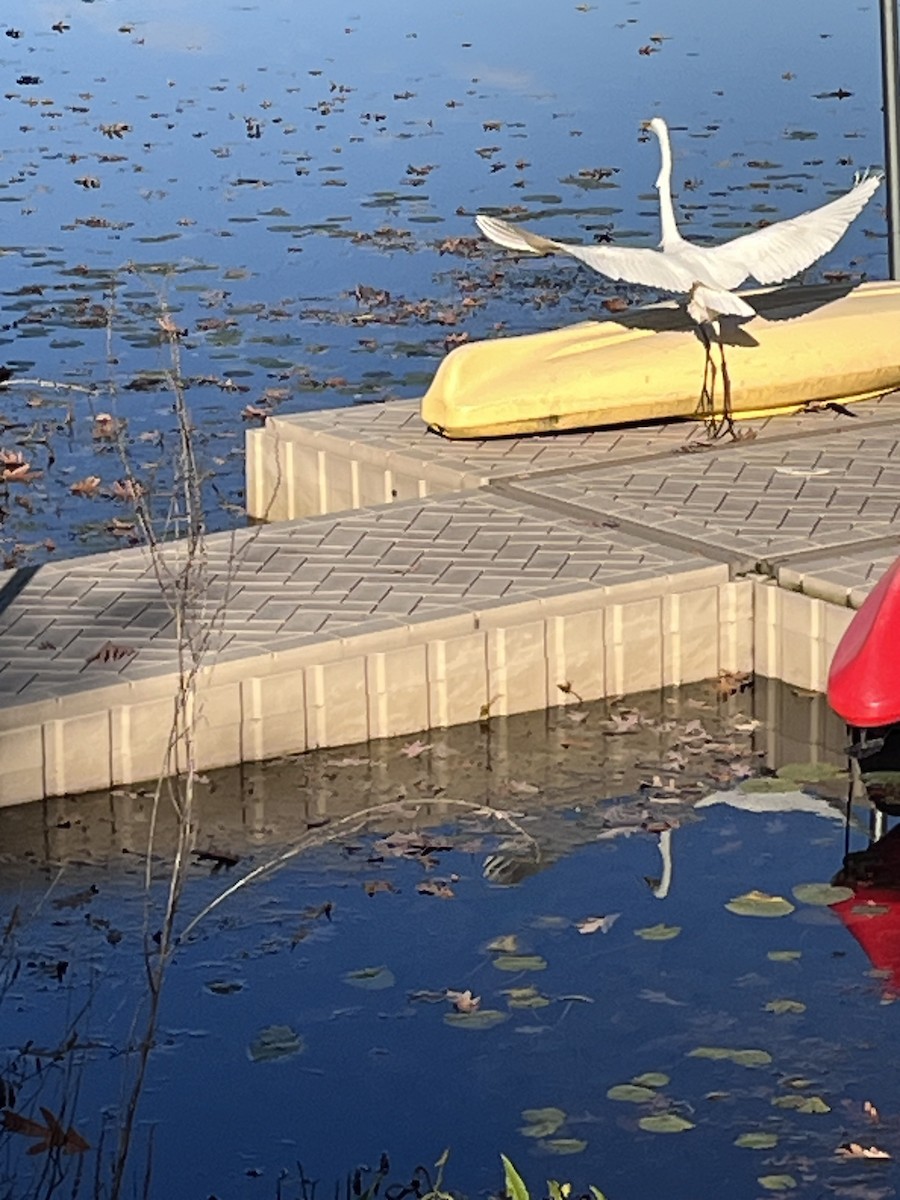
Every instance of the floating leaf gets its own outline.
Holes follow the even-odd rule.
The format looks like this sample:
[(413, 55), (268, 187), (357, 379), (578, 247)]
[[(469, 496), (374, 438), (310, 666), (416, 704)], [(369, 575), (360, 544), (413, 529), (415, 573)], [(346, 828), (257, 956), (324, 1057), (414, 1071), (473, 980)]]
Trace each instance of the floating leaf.
[(540, 955), (521, 955), (503, 954), (493, 960), (493, 964), (497, 969), (511, 973), (515, 972), (542, 971), (546, 969), (548, 964)]
[(540, 1141), (539, 1144), (540, 1148), (550, 1153), (558, 1155), (569, 1155), (583, 1152), (587, 1147), (587, 1142), (581, 1139), (569, 1138), (559, 1138)]
[(663, 923), (660, 923), (653, 926), (634, 930), (634, 935), (648, 941), (665, 941), (670, 940), (678, 936), (682, 930), (680, 926), (670, 926)]
[(727, 1060), (739, 1065), (751, 1068), (767, 1065), (772, 1062), (772, 1057), (768, 1052), (758, 1049), (742, 1049), (738, 1050), (722, 1047), (710, 1047), (700, 1046), (689, 1052), (687, 1056), (715, 1060)]
[(393, 974), (387, 967), (383, 966), (363, 968), (346, 973), (343, 977), (344, 981), (354, 987), (366, 990), (382, 990), (392, 987), (395, 983), (395, 978)]
[(733, 899), (725, 905), (726, 909), (738, 915), (762, 917), (778, 917), (786, 915), (794, 911), (794, 907), (789, 901), (782, 897), (773, 895), (757, 890), (753, 890)]
[(842, 1144), (836, 1148), (835, 1154), (843, 1158), (856, 1158), (884, 1160), (892, 1158), (890, 1154), (873, 1145), (866, 1147), (858, 1143), (851, 1142)]
[(777, 950), (768, 952), (767, 957), (770, 961), (777, 962), (783, 962), (796, 961), (802, 957), (802, 952), (798, 950)]
[(811, 763), (794, 763), (786, 764), (778, 769), (776, 773), (779, 779), (802, 783), (824, 782), (845, 778), (847, 773), (844, 768), (828, 763), (823, 762)]
[(255, 1062), (274, 1061), (300, 1053), (304, 1048), (303, 1040), (290, 1026), (274, 1025), (260, 1031), (248, 1048), (248, 1057)]
[(624, 1084), (611, 1086), (605, 1095), (611, 1100), (635, 1103), (643, 1103), (656, 1098), (657, 1093), (649, 1087), (633, 1084)]
[(484, 1009), (471, 1012), (447, 1012), (444, 1016), (444, 1023), (459, 1028), (470, 1030), (482, 1030), (491, 1028), (507, 1020), (507, 1014), (497, 1010)]
[(540, 1109), (527, 1109), (522, 1111), (522, 1118), (529, 1123), (518, 1131), (524, 1136), (541, 1139), (551, 1137), (564, 1123), (567, 1115), (564, 1110), (554, 1107), (548, 1107)]
[(793, 1176), (786, 1174), (775, 1174), (758, 1177), (758, 1182), (764, 1189), (774, 1191), (783, 1191), (792, 1189), (797, 1187), (797, 1183)]
[(888, 905), (871, 902), (864, 902), (854, 906), (851, 910), (851, 914), (855, 916), (862, 916), (874, 918), (883, 916), (888, 914), (891, 910)]
[(694, 1124), (674, 1112), (669, 1112), (642, 1117), (638, 1122), (639, 1127), (649, 1132), (662, 1133), (679, 1133), (695, 1128)]
[(209, 982), (206, 986), (208, 991), (213, 994), (218, 995), (230, 995), (241, 991), (244, 986), (244, 982), (239, 980), (216, 980)]
[(797, 885), (792, 888), (792, 895), (800, 902), (808, 905), (829, 906), (851, 898), (854, 894), (851, 888), (837, 886), (827, 883), (807, 883)]
[(738, 785), (738, 791), (747, 794), (773, 794), (784, 795), (790, 792), (800, 791), (799, 786), (792, 787), (789, 781), (780, 778), (767, 776), (744, 779)]
[(586, 918), (577, 922), (576, 926), (580, 934), (592, 934), (598, 932), (607, 933), (621, 914), (619, 913), (613, 913), (608, 915), (591, 917)]
[(520, 947), (520, 942), (518, 936), (513, 934), (499, 936), (487, 943), (486, 949), (491, 952), (496, 952), (506, 954), (516, 954)]
[(632, 1078), (631, 1083), (638, 1086), (653, 1088), (665, 1087), (670, 1081), (670, 1077), (665, 1074), (657, 1072), (648, 1072)]
[(830, 1107), (820, 1096), (805, 1096), (797, 1094), (772, 1097), (771, 1104), (779, 1108), (795, 1110), (801, 1113), (810, 1114), (823, 1114), (831, 1111)]
[(510, 1008), (517, 1009), (530, 1009), (546, 1007), (551, 1004), (550, 998), (543, 995), (533, 986), (505, 989), (501, 993), (507, 996), (507, 1003)]
[(785, 1014), (798, 1014), (806, 1011), (806, 1005), (802, 1002), (785, 998), (771, 1001), (765, 1005), (765, 1011), (775, 1013), (780, 1015)]
[(740, 1135), (734, 1142), (734, 1145), (742, 1148), (755, 1149), (769, 1149), (774, 1148), (777, 1144), (779, 1139), (777, 1135), (773, 1133), (755, 1132), (749, 1132)]

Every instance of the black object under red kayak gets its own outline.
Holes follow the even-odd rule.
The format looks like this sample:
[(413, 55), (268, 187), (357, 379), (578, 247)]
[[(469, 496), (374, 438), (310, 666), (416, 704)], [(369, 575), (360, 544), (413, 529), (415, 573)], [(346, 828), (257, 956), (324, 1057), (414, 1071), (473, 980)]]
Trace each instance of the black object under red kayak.
[(827, 686), (827, 697), (832, 708), (850, 726), (867, 729), (892, 725), (900, 720), (900, 558), (888, 570), (860, 607), (840, 641), (830, 667)]

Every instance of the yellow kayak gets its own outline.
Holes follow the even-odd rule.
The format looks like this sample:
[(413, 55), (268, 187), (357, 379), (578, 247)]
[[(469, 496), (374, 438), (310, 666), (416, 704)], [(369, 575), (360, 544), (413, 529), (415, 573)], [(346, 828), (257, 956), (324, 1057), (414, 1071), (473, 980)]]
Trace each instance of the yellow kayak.
[[(701, 402), (708, 353), (699, 329), (676, 304), (663, 304), (634, 310), (612, 319), (584, 322), (553, 331), (475, 342), (455, 348), (443, 361), (421, 403), (421, 418), (432, 428), (453, 439), (505, 436), (673, 418), (709, 418), (709, 405)], [(723, 332), (723, 348), (731, 383), (731, 409), (736, 420), (793, 411), (813, 402), (865, 400), (900, 387), (900, 282), (781, 288), (753, 295), (757, 317)], [(721, 370), (713, 387), (713, 405), (722, 406)], [(719, 369), (719, 345), (713, 344), (708, 361)]]

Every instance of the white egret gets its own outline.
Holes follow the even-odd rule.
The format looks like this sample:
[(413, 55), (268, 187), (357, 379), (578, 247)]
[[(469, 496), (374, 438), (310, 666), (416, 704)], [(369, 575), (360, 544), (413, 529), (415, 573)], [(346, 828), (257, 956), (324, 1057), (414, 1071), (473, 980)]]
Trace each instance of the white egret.
[[(709, 326), (719, 343), (723, 376), (724, 420), (731, 429), (730, 388), (718, 320), (724, 316), (745, 320), (755, 315), (752, 305), (733, 291), (751, 277), (761, 284), (777, 284), (797, 275), (832, 249), (878, 188), (881, 176), (866, 173), (858, 174), (849, 192), (815, 209), (753, 231), (716, 246), (699, 246), (684, 239), (678, 230), (671, 193), (672, 157), (668, 128), (663, 118), (655, 117), (647, 125), (660, 142), (661, 168), (655, 183), (660, 198), (661, 240), (658, 248), (570, 244), (553, 240), (483, 213), (475, 217), (479, 229), (488, 239), (512, 251), (543, 255), (560, 252), (578, 260), (611, 280), (628, 282), (687, 297), (686, 311), (698, 325), (707, 350), (707, 372), (710, 366)], [(703, 397), (711, 401), (704, 377)]]

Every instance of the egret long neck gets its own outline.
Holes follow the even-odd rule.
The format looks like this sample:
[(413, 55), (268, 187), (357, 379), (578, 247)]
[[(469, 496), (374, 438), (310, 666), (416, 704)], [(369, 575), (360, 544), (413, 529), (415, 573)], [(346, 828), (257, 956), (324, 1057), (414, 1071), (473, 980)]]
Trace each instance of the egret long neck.
[(655, 184), (659, 194), (661, 225), (661, 247), (665, 249), (674, 247), (683, 241), (677, 228), (671, 192), (672, 156), (667, 127), (661, 121), (655, 129), (660, 143), (661, 159), (661, 168)]

